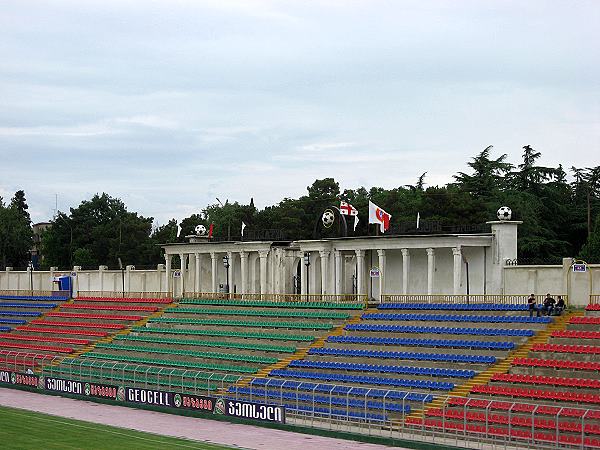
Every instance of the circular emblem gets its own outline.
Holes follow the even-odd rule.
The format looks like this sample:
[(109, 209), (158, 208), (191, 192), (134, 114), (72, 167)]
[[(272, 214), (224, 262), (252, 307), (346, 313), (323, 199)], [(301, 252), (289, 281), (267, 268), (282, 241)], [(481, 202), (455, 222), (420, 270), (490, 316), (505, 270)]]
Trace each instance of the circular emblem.
[(84, 387), (84, 391), (86, 396), (89, 396), (91, 391), (90, 385), (89, 383), (85, 383)]
[(12, 384), (16, 384), (16, 377), (15, 373), (11, 373), (11, 382)]
[(219, 415), (225, 414), (225, 402), (223, 398), (218, 398), (215, 404), (214, 411), (215, 414), (221, 414)]
[(330, 209), (328, 209), (324, 211), (324, 212), (321, 219), (324, 227), (329, 228), (333, 225), (335, 221), (335, 217), (334, 212)]
[(180, 407), (182, 403), (182, 399), (180, 394), (175, 394), (173, 399), (175, 407), (179, 408)]
[(38, 383), (38, 388), (41, 389), (45, 389), (45, 377), (40, 375)]
[(125, 399), (125, 389), (123, 386), (119, 386), (117, 392), (117, 397), (116, 397), (118, 401), (124, 401)]

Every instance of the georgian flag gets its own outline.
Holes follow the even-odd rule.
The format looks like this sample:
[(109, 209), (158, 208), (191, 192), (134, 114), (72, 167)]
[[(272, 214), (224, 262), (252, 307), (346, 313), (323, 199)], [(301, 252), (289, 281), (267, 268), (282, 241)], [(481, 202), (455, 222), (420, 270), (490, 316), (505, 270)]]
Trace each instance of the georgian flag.
[(383, 233), (389, 229), (391, 215), (370, 201), (369, 202), (369, 223), (380, 224), (380, 231)]
[(350, 216), (354, 216), (354, 232), (356, 229), (357, 225), (359, 221), (358, 216), (358, 210), (352, 205), (346, 202), (342, 201), (340, 201), (340, 214)]

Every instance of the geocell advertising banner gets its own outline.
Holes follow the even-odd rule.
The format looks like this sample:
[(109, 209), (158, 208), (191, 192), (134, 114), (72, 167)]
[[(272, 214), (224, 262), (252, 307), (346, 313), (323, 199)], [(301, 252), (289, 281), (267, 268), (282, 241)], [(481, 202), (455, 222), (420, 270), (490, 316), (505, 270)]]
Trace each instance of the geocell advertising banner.
[(0, 373), (0, 383), (18, 385), (28, 386), (33, 387), (38, 387), (39, 379), (38, 375), (9, 371), (2, 370)]
[(139, 388), (125, 387), (125, 401), (132, 403), (188, 409), (202, 411), (213, 412), (215, 402), (215, 398), (195, 395), (194, 394), (178, 393), (167, 391)]

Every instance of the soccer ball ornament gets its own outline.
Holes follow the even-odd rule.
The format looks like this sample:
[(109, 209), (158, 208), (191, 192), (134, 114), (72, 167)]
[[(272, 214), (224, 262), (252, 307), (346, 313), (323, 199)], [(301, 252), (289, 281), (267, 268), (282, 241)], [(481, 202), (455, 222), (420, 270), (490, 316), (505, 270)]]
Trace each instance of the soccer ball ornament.
[(335, 216), (332, 210), (328, 209), (327, 209), (323, 214), (321, 219), (324, 227), (329, 228), (334, 224), (335, 220)]
[(512, 214), (512, 212), (510, 208), (506, 206), (503, 206), (498, 209), (497, 214), (498, 219), (502, 221), (507, 221), (511, 220)]
[(196, 235), (202, 236), (206, 234), (207, 231), (205, 226), (201, 224), (200, 224), (195, 227), (195, 231)]

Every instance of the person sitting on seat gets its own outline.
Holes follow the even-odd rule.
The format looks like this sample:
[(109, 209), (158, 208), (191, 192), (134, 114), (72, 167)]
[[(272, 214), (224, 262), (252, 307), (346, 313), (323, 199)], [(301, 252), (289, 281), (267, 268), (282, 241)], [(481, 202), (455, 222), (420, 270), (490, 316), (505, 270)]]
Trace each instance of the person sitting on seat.
[(537, 314), (537, 317), (541, 316), (540, 315), (539, 309), (536, 307), (536, 303), (535, 294), (531, 293), (527, 300), (528, 308), (530, 317), (533, 317), (534, 310)]
[(556, 302), (552, 296), (548, 293), (543, 303), (542, 311), (548, 316), (552, 315), (553, 309), (554, 311), (554, 306)]
[(561, 314), (564, 310), (566, 306), (563, 298), (559, 294), (554, 310), (555, 315), (561, 315)]

